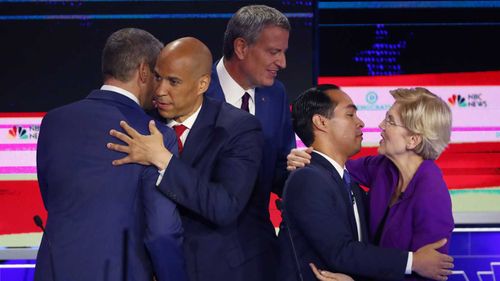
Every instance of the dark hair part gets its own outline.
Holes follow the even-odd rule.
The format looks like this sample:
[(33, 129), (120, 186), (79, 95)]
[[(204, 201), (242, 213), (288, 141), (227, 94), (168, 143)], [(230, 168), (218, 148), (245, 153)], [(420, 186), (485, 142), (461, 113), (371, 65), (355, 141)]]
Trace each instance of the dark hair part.
[(241, 8), (236, 12), (228, 22), (224, 36), (223, 49), (223, 54), (226, 59), (230, 59), (234, 53), (234, 42), (237, 38), (241, 37), (250, 45), (256, 42), (263, 28), (270, 26), (275, 26), (280, 27), (288, 31), (291, 29), (290, 24), (286, 16), (276, 9), (265, 5), (249, 5)]
[(331, 84), (322, 84), (315, 87), (308, 89), (297, 97), (292, 104), (292, 118), (294, 130), (306, 146), (310, 146), (314, 141), (313, 123), (312, 120), (313, 116), (317, 114), (321, 115), (327, 118), (331, 118), (337, 103), (332, 100), (325, 92), (329, 90), (340, 90), (338, 86)]
[(104, 79), (112, 77), (123, 82), (127, 82), (131, 79), (134, 72), (143, 61), (148, 64), (151, 70), (154, 70), (156, 60), (164, 45), (149, 32), (135, 28), (125, 28), (117, 31), (108, 37), (102, 53), (102, 74)]

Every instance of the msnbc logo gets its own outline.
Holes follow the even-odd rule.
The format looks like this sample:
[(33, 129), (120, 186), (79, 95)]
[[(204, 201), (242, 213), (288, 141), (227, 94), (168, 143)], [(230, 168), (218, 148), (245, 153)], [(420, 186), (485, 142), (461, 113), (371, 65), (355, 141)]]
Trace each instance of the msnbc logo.
[(10, 138), (12, 139), (16, 138), (21, 139), (28, 139), (28, 135), (26, 129), (25, 129), (21, 127), (13, 126), (8, 132)]
[(456, 104), (461, 107), (466, 107), (467, 105), (465, 98), (460, 95), (455, 95), (455, 94), (448, 98), (449, 103), (453, 106)]

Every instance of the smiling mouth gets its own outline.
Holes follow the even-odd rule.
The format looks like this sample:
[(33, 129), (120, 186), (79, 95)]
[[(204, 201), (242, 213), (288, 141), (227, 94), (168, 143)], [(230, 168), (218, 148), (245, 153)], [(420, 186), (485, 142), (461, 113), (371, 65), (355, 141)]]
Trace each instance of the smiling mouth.
[(154, 104), (156, 108), (164, 109), (172, 106), (172, 103), (170, 103), (160, 102), (156, 100), (155, 102), (154, 100)]
[(270, 72), (273, 76), (277, 76), (278, 70), (268, 70), (268, 72)]

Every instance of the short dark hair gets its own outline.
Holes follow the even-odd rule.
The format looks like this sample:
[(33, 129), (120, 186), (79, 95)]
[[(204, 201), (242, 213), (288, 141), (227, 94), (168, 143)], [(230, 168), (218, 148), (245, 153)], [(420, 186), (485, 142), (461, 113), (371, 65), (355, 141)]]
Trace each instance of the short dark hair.
[(125, 28), (117, 31), (108, 37), (102, 53), (102, 74), (104, 79), (112, 77), (123, 82), (129, 81), (132, 77), (134, 71), (136, 70), (140, 63), (144, 62), (148, 64), (151, 70), (155, 68), (156, 60), (164, 45), (156, 38), (147, 31), (135, 28)]
[(291, 29), (290, 24), (286, 16), (276, 9), (265, 5), (249, 5), (241, 8), (236, 12), (228, 22), (224, 36), (223, 49), (223, 54), (226, 59), (230, 59), (234, 53), (234, 42), (237, 38), (241, 37), (250, 45), (256, 42), (262, 30), (262, 29), (268, 26), (275, 26), (280, 27), (288, 31)]
[(338, 86), (331, 84), (322, 84), (315, 87), (308, 89), (297, 97), (292, 104), (292, 118), (294, 130), (306, 146), (310, 146), (314, 141), (314, 136), (312, 120), (313, 116), (317, 114), (324, 116), (327, 118), (332, 118), (334, 110), (337, 104), (325, 93), (328, 90), (340, 90)]

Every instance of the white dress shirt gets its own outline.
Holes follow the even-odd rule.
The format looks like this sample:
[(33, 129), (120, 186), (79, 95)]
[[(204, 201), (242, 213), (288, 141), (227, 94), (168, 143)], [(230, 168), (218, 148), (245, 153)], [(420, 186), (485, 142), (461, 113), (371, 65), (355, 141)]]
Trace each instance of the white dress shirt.
[[(358, 241), (362, 241), (361, 230), (360, 220), (359, 213), (356, 202), (356, 200), (352, 191), (351, 189), (351, 195), (353, 202), (353, 209), (355, 218), (358, 237)], [(322, 156), (330, 162), (334, 167), (342, 179), (343, 179), (345, 167), (341, 167), (338, 163), (327, 155), (318, 151), (314, 150), (312, 151)]]
[(241, 108), (242, 98), (246, 91), (250, 95), (249, 104), (249, 113), (255, 116), (255, 88), (247, 89), (242, 88), (230, 75), (225, 67), (223, 61), (222, 57), (216, 65), (216, 70), (220, 83), (222, 89), (225, 97), (226, 102), (238, 108)]
[[(171, 128), (176, 125), (183, 125), (187, 128), (185, 130), (180, 137), (181, 142), (183, 146), (191, 129), (194, 124), (201, 109), (201, 104), (196, 111), (194, 113), (181, 123), (177, 122), (173, 120), (170, 120), (166, 125)], [(157, 171), (159, 172), (159, 176), (156, 182), (156, 186), (160, 186), (159, 185), (164, 175), (166, 168), (162, 170)]]
[(201, 104), (196, 111), (194, 113), (181, 123), (171, 120), (167, 122), (167, 126), (171, 128), (176, 125), (183, 125), (187, 128), (186, 129), (182, 134), (180, 137), (181, 143), (184, 145), (185, 142), (189, 133), (197, 118), (201, 109)]

